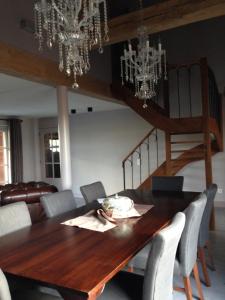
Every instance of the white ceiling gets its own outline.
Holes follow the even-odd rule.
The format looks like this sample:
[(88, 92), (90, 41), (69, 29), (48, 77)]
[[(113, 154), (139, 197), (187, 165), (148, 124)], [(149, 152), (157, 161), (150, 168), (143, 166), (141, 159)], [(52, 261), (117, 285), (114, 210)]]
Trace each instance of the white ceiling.
[[(47, 86), (15, 77), (9, 76), (4, 74), (0, 74), (0, 116), (9, 116), (32, 117), (48, 117), (57, 115), (57, 105), (56, 92), (55, 88)], [(127, 107), (107, 101), (99, 100), (95, 98), (69, 92), (69, 109), (76, 109), (77, 113), (83, 113), (87, 112), (87, 107), (93, 107), (93, 111), (104, 111), (122, 109)]]

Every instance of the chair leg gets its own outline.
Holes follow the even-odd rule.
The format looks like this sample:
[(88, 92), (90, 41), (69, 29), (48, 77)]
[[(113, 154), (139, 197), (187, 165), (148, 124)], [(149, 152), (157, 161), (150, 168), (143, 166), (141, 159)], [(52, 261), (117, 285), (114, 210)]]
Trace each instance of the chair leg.
[(203, 273), (205, 280), (205, 282), (206, 286), (210, 287), (211, 285), (211, 284), (208, 272), (206, 263), (206, 259), (205, 255), (204, 248), (200, 247), (198, 249), (198, 256), (200, 260), (202, 267)]
[(133, 273), (134, 271), (134, 270), (133, 266), (129, 266), (127, 270), (128, 272)]
[(191, 300), (193, 299), (192, 294), (192, 290), (191, 286), (190, 277), (183, 277), (184, 287), (187, 300)]
[(213, 271), (216, 271), (215, 264), (214, 265), (214, 260), (212, 250), (211, 243), (208, 241), (207, 240), (206, 247), (207, 248), (210, 261), (210, 266)]
[(197, 262), (196, 262), (193, 269), (194, 276), (196, 283), (200, 299), (200, 300), (204, 300), (204, 299), (201, 283), (200, 281), (198, 269)]

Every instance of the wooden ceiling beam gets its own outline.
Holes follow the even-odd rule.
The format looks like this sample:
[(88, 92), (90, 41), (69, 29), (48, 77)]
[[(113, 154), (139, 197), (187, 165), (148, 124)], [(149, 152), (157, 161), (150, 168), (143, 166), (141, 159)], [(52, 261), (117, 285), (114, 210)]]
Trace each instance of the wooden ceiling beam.
[[(142, 12), (143, 16), (143, 24), (147, 29), (147, 33), (151, 34), (160, 32), (208, 19), (225, 15), (225, 0), (166, 0), (166, 1), (144, 8)], [(137, 29), (140, 25), (140, 11), (136, 11), (131, 13), (114, 18), (109, 23), (109, 30), (110, 40), (104, 44), (106, 45), (114, 44), (137, 37)]]
[(53, 61), (45, 59), (41, 57), (22, 50), (17, 49), (13, 47), (0, 42), (0, 72), (9, 75), (44, 84), (55, 87), (59, 85), (63, 85), (68, 87), (72, 91), (78, 93), (85, 94), (91, 96), (96, 97), (103, 100), (109, 100), (116, 103), (125, 104), (120, 101), (115, 99), (112, 95), (110, 84), (107, 83), (94, 78), (88, 75), (82, 76), (78, 81), (80, 87), (76, 90), (72, 89), (71, 87), (73, 83), (73, 77), (68, 77), (62, 72), (58, 71), (58, 64)]

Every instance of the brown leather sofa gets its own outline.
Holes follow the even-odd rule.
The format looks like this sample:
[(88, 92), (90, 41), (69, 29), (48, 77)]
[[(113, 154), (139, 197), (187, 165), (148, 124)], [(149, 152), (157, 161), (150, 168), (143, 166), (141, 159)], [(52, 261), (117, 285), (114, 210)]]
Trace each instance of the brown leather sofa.
[(44, 219), (45, 217), (44, 211), (40, 203), (40, 197), (45, 194), (57, 192), (58, 191), (56, 187), (43, 182), (34, 182), (22, 183), (24, 182), (16, 184), (8, 184), (4, 186), (0, 186), (0, 191), (1, 195), (0, 200), (0, 204), (1, 206), (16, 202), (25, 201), (27, 204), (31, 217), (33, 223), (36, 223)]

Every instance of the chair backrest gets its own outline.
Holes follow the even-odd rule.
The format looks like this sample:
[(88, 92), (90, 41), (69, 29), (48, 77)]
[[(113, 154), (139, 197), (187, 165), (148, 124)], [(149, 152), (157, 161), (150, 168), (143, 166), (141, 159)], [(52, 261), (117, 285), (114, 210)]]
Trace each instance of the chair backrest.
[(182, 191), (184, 178), (183, 176), (153, 176), (152, 179), (152, 191)]
[(0, 300), (11, 300), (11, 297), (9, 288), (7, 280), (4, 274), (0, 268)]
[(206, 205), (205, 207), (201, 222), (199, 234), (198, 245), (200, 247), (204, 247), (209, 239), (209, 229), (211, 213), (213, 208), (214, 199), (217, 191), (217, 185), (215, 184), (211, 184), (208, 189), (207, 188), (205, 192), (207, 199)]
[(44, 209), (45, 213), (48, 218), (51, 218), (59, 215), (72, 210), (76, 208), (77, 206), (75, 200), (75, 199), (71, 190), (65, 190), (63, 191), (45, 195), (40, 198), (41, 203)]
[(173, 274), (175, 258), (176, 253), (178, 244), (184, 227), (185, 221), (185, 214), (180, 212), (176, 214), (172, 221), (171, 225), (162, 230), (155, 236), (153, 240), (151, 249), (148, 258), (145, 271), (144, 283), (143, 288), (143, 300), (151, 300), (172, 299), (173, 287)]
[(18, 230), (29, 226), (32, 224), (29, 211), (25, 202), (17, 202), (0, 207), (0, 236), (2, 236)]
[(207, 199), (205, 193), (201, 193), (196, 200), (197, 201), (192, 202), (184, 212), (186, 216), (186, 221), (184, 230), (182, 234), (181, 239), (179, 246), (178, 259), (180, 264), (180, 268), (182, 275), (186, 277), (190, 276), (197, 259), (197, 249), (200, 226)]
[(91, 184), (85, 185), (80, 187), (80, 190), (86, 203), (89, 203), (93, 201), (98, 199), (99, 198), (106, 198), (106, 195), (104, 187), (102, 183), (103, 182), (98, 181)]

